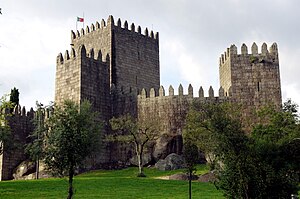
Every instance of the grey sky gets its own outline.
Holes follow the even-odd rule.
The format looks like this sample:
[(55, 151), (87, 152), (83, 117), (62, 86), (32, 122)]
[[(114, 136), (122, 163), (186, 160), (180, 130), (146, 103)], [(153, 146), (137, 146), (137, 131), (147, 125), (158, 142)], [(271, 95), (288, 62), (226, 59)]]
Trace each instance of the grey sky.
[[(117, 0), (104, 1), (100, 0), (84, 1), (80, 0), (53, 0), (49, 1), (41, 0), (0, 0), (3, 15), (0, 16), (0, 95), (7, 93), (15, 86), (20, 90), (20, 104), (28, 106), (35, 106), (35, 100), (41, 101), (46, 104), (54, 99), (55, 65), (57, 53), (70, 49), (70, 30), (76, 28), (76, 17), (81, 16), (84, 11), (85, 25), (90, 25), (102, 19), (107, 19), (109, 15), (113, 15), (116, 21), (120, 17), (123, 23), (126, 19), (131, 25), (132, 21), (143, 29), (147, 28), (160, 32), (160, 49), (161, 83), (166, 89), (171, 83), (175, 89), (182, 83), (186, 92), (188, 84), (192, 83), (195, 93), (201, 85), (206, 92), (211, 84), (216, 91), (219, 87), (218, 60), (221, 53), (232, 44), (236, 44), (239, 49), (242, 43), (246, 43), (249, 49), (255, 40), (259, 48), (265, 41), (269, 47), (273, 42), (277, 42), (279, 49), (282, 91), (284, 99), (290, 98), (300, 104), (300, 83), (298, 75), (300, 70), (298, 66), (300, 51), (300, 40), (299, 36), (300, 26), (299, 20), (300, 16), (300, 1), (296, 0), (212, 0), (208, 1), (200, 0), (135, 0), (131, 1)], [(82, 28), (82, 23), (77, 25)]]

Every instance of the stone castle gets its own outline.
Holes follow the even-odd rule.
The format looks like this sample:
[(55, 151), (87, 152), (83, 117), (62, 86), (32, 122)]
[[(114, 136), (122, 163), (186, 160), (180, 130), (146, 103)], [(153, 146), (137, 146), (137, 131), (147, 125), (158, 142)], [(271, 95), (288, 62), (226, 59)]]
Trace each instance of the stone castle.
[[(157, 118), (160, 122), (162, 127), (160, 138), (149, 152), (149, 159), (156, 161), (173, 152), (180, 154), (182, 149), (182, 131), (189, 106), (194, 100), (203, 103), (221, 103), (227, 101), (238, 103), (244, 105), (243, 117), (248, 117), (253, 110), (270, 103), (280, 106), (282, 104), (279, 68), (278, 51), (276, 43), (272, 44), (269, 51), (266, 44), (262, 45), (260, 53), (258, 51), (258, 47), (254, 42), (251, 48), (251, 53), (248, 53), (247, 45), (243, 44), (239, 54), (236, 45), (231, 45), (221, 56), (219, 60), (220, 84), (217, 96), (211, 86), (208, 90), (208, 96), (205, 96), (203, 88), (199, 89), (198, 95), (194, 97), (193, 88), (190, 84), (186, 95), (181, 84), (178, 89), (178, 95), (174, 95), (174, 89), (171, 85), (166, 96), (164, 87), (160, 85), (159, 42), (159, 34), (147, 29), (142, 33), (141, 27), (134, 24), (128, 25), (127, 20), (122, 24), (120, 19), (115, 23), (114, 18), (110, 15), (107, 21), (103, 20), (80, 31), (71, 31), (71, 50), (57, 56), (55, 88), (55, 103), (59, 104), (67, 98), (79, 103), (87, 98), (92, 104), (94, 110), (100, 112), (102, 120), (107, 121), (114, 116), (118, 116), (129, 113), (138, 118), (146, 118), (150, 115)], [(128, 162), (133, 155), (131, 147), (125, 144), (117, 144), (103, 143), (101, 148), (94, 157), (93, 164), (97, 167), (113, 164), (117, 162)], [(25, 108), (15, 107), (14, 114), (10, 119), (15, 136), (21, 143), (26, 143), (26, 136), (32, 129), (31, 119), (34, 115), (33, 110), (27, 113)], [(1, 180), (11, 179), (13, 170), (25, 157), (23, 149), (19, 149), (14, 153), (19, 155), (17, 156), (4, 152), (0, 160)], [(107, 126), (105, 134), (110, 133)]]

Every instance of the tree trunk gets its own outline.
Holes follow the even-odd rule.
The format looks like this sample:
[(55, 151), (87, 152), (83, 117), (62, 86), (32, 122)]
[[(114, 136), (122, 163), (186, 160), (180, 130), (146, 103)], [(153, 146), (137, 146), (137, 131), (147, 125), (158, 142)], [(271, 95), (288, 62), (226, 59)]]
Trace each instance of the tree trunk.
[(189, 199), (193, 198), (192, 197), (192, 186), (191, 182), (192, 178), (192, 173), (193, 172), (189, 171)]
[(72, 165), (69, 170), (69, 188), (68, 195), (67, 199), (72, 199), (73, 195), (73, 180), (74, 172), (74, 168)]

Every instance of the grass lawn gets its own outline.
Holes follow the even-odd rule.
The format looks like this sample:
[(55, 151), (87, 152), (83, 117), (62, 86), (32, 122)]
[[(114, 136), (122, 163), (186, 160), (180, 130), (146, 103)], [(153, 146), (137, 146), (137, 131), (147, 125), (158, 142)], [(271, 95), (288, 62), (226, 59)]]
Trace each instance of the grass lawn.
[[(137, 168), (128, 168), (123, 170), (111, 171), (93, 171), (76, 176), (74, 181), (75, 191), (75, 198), (121, 198), (125, 199), (148, 198), (161, 198), (165, 199), (176, 198), (188, 198), (188, 182), (184, 181), (165, 180), (157, 179), (154, 177), (165, 176), (180, 172), (181, 171), (159, 171), (153, 168), (146, 168), (145, 170), (146, 178), (136, 178)], [(67, 178), (53, 178), (47, 179), (21, 181), (4, 181), (0, 182), (0, 199), (11, 198), (15, 199), (20, 198), (54, 198), (52, 199), (66, 198), (68, 183)], [(193, 198), (209, 199), (214, 198), (223, 198), (221, 192), (215, 189), (214, 185), (209, 183), (193, 182)], [(203, 173), (207, 171), (207, 167), (203, 166), (198, 166), (198, 173)]]

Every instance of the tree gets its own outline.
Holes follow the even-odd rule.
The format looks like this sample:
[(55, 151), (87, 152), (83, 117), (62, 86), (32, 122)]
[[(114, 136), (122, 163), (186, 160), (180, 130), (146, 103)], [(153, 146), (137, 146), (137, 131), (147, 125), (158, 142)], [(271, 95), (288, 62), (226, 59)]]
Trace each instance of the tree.
[(73, 198), (73, 178), (75, 173), (75, 169), (96, 149), (100, 136), (100, 128), (96, 113), (92, 112), (90, 103), (88, 101), (84, 101), (79, 105), (71, 101), (67, 100), (60, 106), (55, 106), (54, 112), (47, 122), (46, 124), (47, 128), (47, 135), (45, 136), (43, 152), (44, 157), (44, 161), (47, 167), (47, 169), (60, 176), (64, 176), (67, 175), (69, 179), (68, 199)]
[(12, 90), (11, 88), (10, 99), (9, 101), (13, 104), (13, 106), (19, 105), (19, 90), (14, 87)]
[(7, 95), (5, 95), (0, 98), (0, 155), (2, 154), (4, 149), (4, 145), (6, 146), (5, 148), (9, 150), (13, 145), (13, 140), (10, 127), (8, 123), (8, 122), (7, 118), (11, 115), (9, 111), (12, 107), (12, 104), (8, 101), (7, 100)]
[[(246, 135), (242, 128), (241, 117), (233, 109), (234, 105), (227, 104), (205, 105), (205, 108), (197, 109), (198, 105), (192, 107), (193, 110), (200, 110), (191, 113), (193, 117), (188, 117), (187, 127), (192, 127), (194, 135), (201, 134), (206, 134), (214, 144), (211, 146), (205, 145), (205, 150), (214, 154), (217, 163), (215, 167), (218, 179), (215, 185), (219, 188), (223, 190), (225, 196), (229, 198), (288, 198), (293, 193), (297, 193), (297, 186), (299, 182), (299, 163), (300, 159), (299, 146), (299, 125), (297, 117), (294, 110), (294, 105), (287, 103), (282, 110), (267, 107), (262, 110), (259, 115), (261, 123), (255, 125), (251, 135)], [(196, 140), (199, 146), (203, 146), (203, 140)], [(201, 118), (198, 120), (194, 120), (189, 118)]]
[(50, 106), (45, 106), (41, 103), (36, 102), (36, 111), (33, 119), (33, 123), (35, 127), (33, 132), (29, 135), (30, 141), (27, 145), (25, 149), (26, 153), (30, 155), (30, 158), (34, 161), (36, 161), (36, 179), (40, 178), (39, 177), (39, 161), (44, 158), (43, 148), (44, 146), (44, 140), (46, 139), (46, 135), (48, 130), (46, 125), (45, 123), (46, 117), (45, 119), (46, 113), (46, 112), (53, 111), (53, 104), (49, 105)]
[(145, 177), (143, 170), (143, 156), (144, 150), (149, 142), (153, 141), (157, 139), (159, 134), (158, 125), (156, 121), (152, 120), (144, 121), (135, 119), (131, 115), (127, 114), (118, 118), (113, 117), (110, 121), (111, 126), (114, 131), (113, 135), (108, 136), (108, 140), (112, 140), (124, 142), (133, 143), (134, 145), (139, 168), (138, 177)]
[(189, 178), (188, 176), (189, 182), (189, 198), (191, 199), (192, 197), (192, 185), (191, 183), (193, 174), (196, 172), (196, 165), (199, 160), (199, 154), (197, 146), (190, 141), (188, 140), (184, 142), (183, 155), (184, 159), (185, 157), (185, 162), (187, 171)]

